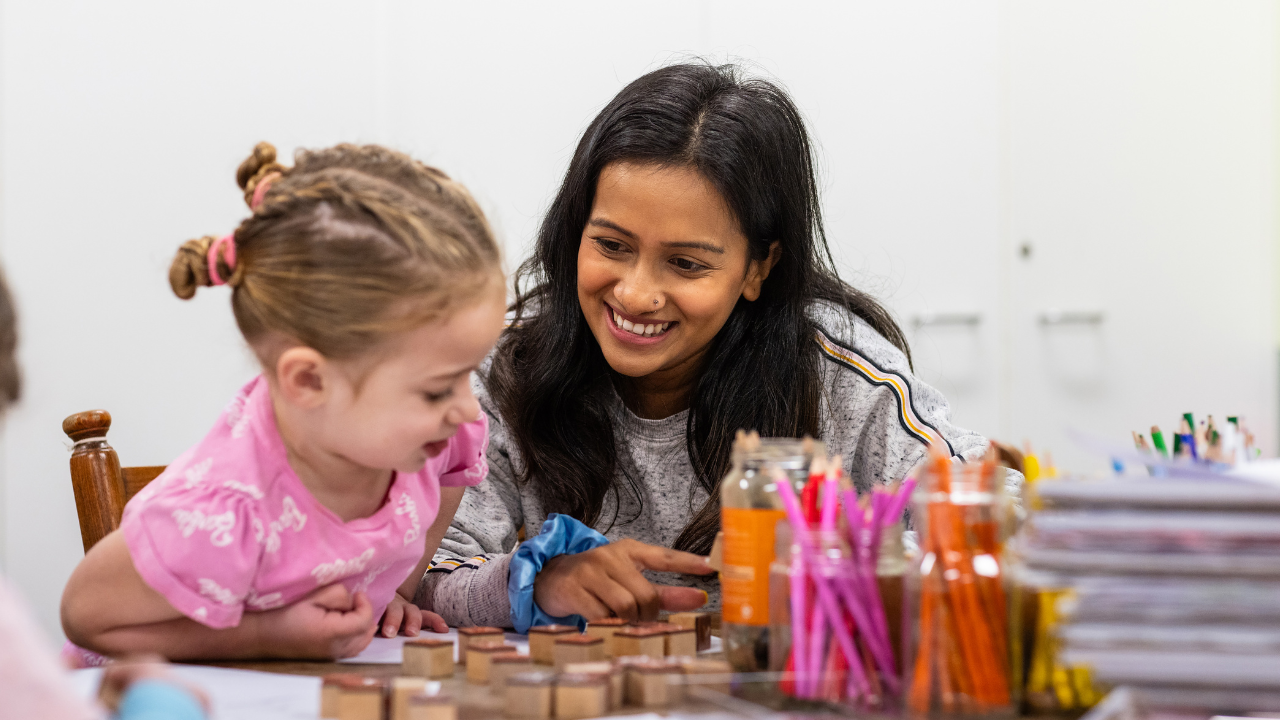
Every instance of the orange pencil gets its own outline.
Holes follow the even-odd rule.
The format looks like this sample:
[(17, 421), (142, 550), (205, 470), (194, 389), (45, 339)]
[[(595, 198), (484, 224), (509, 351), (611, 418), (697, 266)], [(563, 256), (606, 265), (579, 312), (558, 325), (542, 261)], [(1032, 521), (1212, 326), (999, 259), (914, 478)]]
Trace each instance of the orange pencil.
[(913, 711), (923, 714), (930, 710), (930, 693), (933, 680), (931, 673), (934, 664), (936, 624), (936, 610), (939, 603), (939, 593), (934, 587), (934, 579), (930, 576), (921, 578), (920, 639), (918, 646), (908, 704)]

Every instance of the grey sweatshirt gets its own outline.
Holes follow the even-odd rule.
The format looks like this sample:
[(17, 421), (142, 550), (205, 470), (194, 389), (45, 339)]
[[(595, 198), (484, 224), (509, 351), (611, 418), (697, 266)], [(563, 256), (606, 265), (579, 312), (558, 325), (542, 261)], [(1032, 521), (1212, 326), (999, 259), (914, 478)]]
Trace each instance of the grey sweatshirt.
[[(843, 455), (846, 474), (862, 491), (901, 479), (925, 455), (928, 442), (941, 441), (955, 456), (972, 461), (986, 449), (983, 436), (951, 425), (946, 398), (911, 374), (905, 355), (862, 320), (844, 310), (824, 303), (815, 305), (810, 312), (821, 330), (813, 341), (823, 360), (822, 436), (829, 454)], [(482, 382), (472, 381), (482, 409), (489, 415), (490, 441), (487, 453), (490, 473), (485, 482), (468, 488), (430, 569), (424, 574), (414, 601), (422, 608), (440, 613), (450, 626), (512, 626), (507, 593), (508, 565), (522, 525), (528, 538), (537, 535), (546, 515), (532, 489), (517, 482), (523, 467), (521, 457)], [(632, 522), (597, 527), (610, 541), (627, 538), (670, 548), (693, 514), (708, 500), (692, 469), (685, 442), (687, 410), (660, 420), (642, 419), (634, 414), (615, 396), (612, 415), (619, 451), (619, 470), (638, 480), (643, 501), (640, 507), (629, 493), (609, 493), (601, 515), (603, 524), (616, 516)], [(645, 571), (654, 583), (693, 586), (709, 592), (709, 610), (719, 609), (719, 584), (715, 579)]]

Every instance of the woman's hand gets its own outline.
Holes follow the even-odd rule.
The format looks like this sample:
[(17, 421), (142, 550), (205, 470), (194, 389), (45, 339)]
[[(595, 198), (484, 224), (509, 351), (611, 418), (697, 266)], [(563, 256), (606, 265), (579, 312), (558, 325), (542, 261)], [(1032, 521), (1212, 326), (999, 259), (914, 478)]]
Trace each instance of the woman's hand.
[(374, 621), (372, 605), (364, 592), (358, 592), (352, 595), (344, 585), (336, 583), (315, 591), (298, 602), (279, 609), (260, 613), (246, 613), (242, 625), (247, 621), (255, 623), (262, 656), (302, 659), (339, 659), (356, 655), (369, 644), (377, 627)]
[(444, 633), (448, 631), (448, 626), (440, 615), (430, 611), (423, 610), (397, 592), (386, 609), (380, 624), (382, 636), (393, 637), (400, 633), (412, 637), (417, 636), (422, 628), (426, 627), (437, 633)]
[(644, 569), (666, 572), (704, 575), (712, 572), (706, 557), (625, 539), (577, 554), (556, 556), (545, 564), (534, 581), (534, 600), (543, 611), (552, 616), (581, 615), (589, 620), (615, 616), (632, 621), (656, 619), (659, 610), (684, 611), (696, 609), (707, 602), (707, 593), (694, 588), (654, 585), (640, 573)]

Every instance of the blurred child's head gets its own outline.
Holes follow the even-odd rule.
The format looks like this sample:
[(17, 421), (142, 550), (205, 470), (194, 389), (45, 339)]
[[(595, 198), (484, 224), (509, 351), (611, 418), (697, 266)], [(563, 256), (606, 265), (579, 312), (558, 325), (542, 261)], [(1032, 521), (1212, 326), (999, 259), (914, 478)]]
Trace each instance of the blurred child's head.
[(239, 168), (236, 178), (254, 212), (228, 239), (206, 237), (183, 244), (170, 268), (170, 284), (179, 298), (191, 298), (199, 286), (230, 284), (237, 325), (262, 364), (279, 412), (282, 400), (290, 415), (276, 420), (305, 426), (301, 433), (320, 450), (363, 466), (413, 471), (440, 450), (459, 424), (475, 419), (479, 409), (470, 391), (469, 375), (491, 348), (501, 329), (504, 301), (499, 249), (481, 210), (466, 189), (443, 173), (384, 147), (344, 145), (317, 151), (298, 151), (292, 169), (276, 164), (274, 147), (262, 142)]
[(16, 355), (17, 337), (17, 328), (15, 307), (4, 276), (0, 273), (0, 414), (7, 410), (12, 403), (19, 399), (21, 387), (20, 376)]

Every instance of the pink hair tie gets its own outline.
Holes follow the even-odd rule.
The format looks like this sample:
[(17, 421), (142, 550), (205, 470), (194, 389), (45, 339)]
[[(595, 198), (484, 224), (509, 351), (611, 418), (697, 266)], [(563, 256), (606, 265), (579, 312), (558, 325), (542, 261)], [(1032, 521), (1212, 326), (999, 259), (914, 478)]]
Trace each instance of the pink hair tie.
[(233, 272), (236, 264), (236, 254), (234, 232), (217, 239), (210, 246), (208, 253), (208, 264), (210, 280), (214, 286), (225, 285), (226, 281), (221, 278), (218, 272), (217, 263), (220, 251), (225, 244), (226, 248), (222, 258)]
[(256, 185), (250, 204), (251, 210), (256, 210), (263, 200), (267, 191), (273, 182), (282, 175), (278, 172), (271, 172), (264, 176)]

